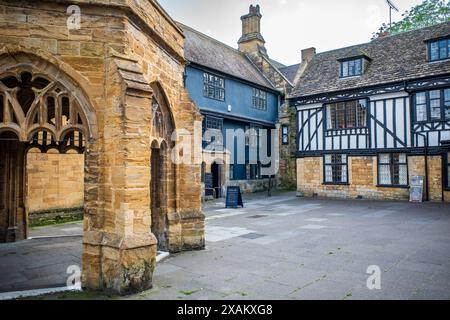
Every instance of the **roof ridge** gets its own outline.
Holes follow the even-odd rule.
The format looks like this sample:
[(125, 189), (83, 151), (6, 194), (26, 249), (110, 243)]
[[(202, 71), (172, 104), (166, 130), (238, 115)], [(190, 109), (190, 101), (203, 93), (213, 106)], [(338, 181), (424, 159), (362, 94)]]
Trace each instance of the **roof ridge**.
[(365, 42), (353, 45), (343, 47), (325, 51), (317, 53), (317, 55), (327, 54), (330, 53), (342, 50), (356, 48), (361, 47), (372, 44), (373, 42), (378, 41), (383, 41), (401, 36), (403, 36), (407, 34), (415, 32), (424, 31), (425, 29), (429, 29), (438, 27), (445, 24), (450, 24), (450, 21), (446, 22), (439, 23), (434, 25), (416, 29), (406, 31), (391, 35), (379, 38), (374, 39), (368, 42)]
[(410, 30), (405, 31), (387, 36), (379, 38), (377, 38), (371, 41), (379, 41), (388, 39), (404, 35), (408, 33), (418, 32), (427, 29), (435, 28), (445, 24), (450, 24), (450, 21), (445, 21), (447, 22), (443, 22), (428, 26)]

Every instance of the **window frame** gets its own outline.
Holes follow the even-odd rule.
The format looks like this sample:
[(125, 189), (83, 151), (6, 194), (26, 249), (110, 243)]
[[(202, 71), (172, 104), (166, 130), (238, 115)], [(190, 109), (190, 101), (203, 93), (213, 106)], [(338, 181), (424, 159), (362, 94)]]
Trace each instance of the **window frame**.
[(267, 111), (267, 104), (268, 94), (266, 91), (253, 87), (252, 90), (252, 108), (258, 110), (263, 111)]
[[(400, 188), (405, 189), (409, 188), (409, 173), (408, 154), (404, 152), (381, 152), (377, 154), (377, 187), (386, 188)], [(406, 183), (405, 185), (397, 184), (393, 184), (393, 180), (394, 163), (393, 158), (394, 154), (400, 154), (398, 155), (404, 154), (406, 159), (405, 163), (400, 163), (397, 165), (401, 166), (405, 166), (406, 168)], [(391, 182), (392, 184), (381, 184), (380, 181), (380, 165), (389, 165), (391, 174)], [(389, 164), (380, 164), (380, 156), (383, 155), (389, 155)]]
[[(432, 63), (435, 62), (443, 61), (448, 60), (450, 59), (450, 38), (446, 37), (447, 38), (442, 38), (429, 41), (427, 45), (428, 51), (428, 62)], [(437, 43), (438, 49), (437, 47), (438, 53), (438, 58), (433, 60), (432, 55), (432, 46)], [(445, 51), (446, 49), (446, 57), (442, 58), (441, 55), (441, 50), (440, 43), (442, 42), (446, 42)]]
[[(339, 185), (346, 186), (350, 185), (349, 178), (349, 155), (344, 153), (335, 153), (333, 154), (324, 154), (323, 157), (323, 184), (326, 185)], [(333, 169), (338, 166), (345, 167), (346, 177), (346, 181), (344, 182), (339, 182), (333, 181), (331, 182), (327, 181), (326, 172), (327, 165), (328, 166), (332, 166)], [(336, 163), (332, 164), (328, 164), (326, 160), (327, 155), (328, 156), (334, 156), (338, 155), (345, 156), (345, 163), (337, 164)]]
[[(325, 123), (324, 127), (326, 132), (330, 132), (346, 130), (365, 129), (369, 129), (369, 99), (365, 98), (361, 99), (356, 99), (341, 101), (330, 103), (324, 104), (325, 116)], [(346, 103), (354, 102), (357, 101), (356, 109), (358, 106), (360, 101), (365, 101), (365, 116), (364, 118), (365, 122), (365, 126), (356, 126), (358, 119), (358, 115), (356, 111), (355, 115), (355, 127), (347, 127), (347, 117), (349, 113), (347, 111), (347, 107)], [(337, 110), (338, 104), (342, 103), (344, 104), (344, 128), (337, 128), (338, 121)], [(336, 110), (336, 114), (334, 124), (334, 128), (328, 128), (329, 121), (331, 116), (329, 110), (329, 106), (333, 106), (331, 105), (335, 105)]]
[[(282, 125), (281, 130), (282, 134), (281, 137), (282, 145), (289, 145), (289, 126), (287, 125)], [(284, 130), (285, 130), (286, 128), (286, 134)]]
[[(413, 124), (421, 124), (441, 122), (446, 122), (450, 121), (450, 112), (448, 118), (446, 118), (446, 102), (449, 106), (449, 112), (450, 110), (450, 99), (446, 100), (445, 94), (447, 90), (450, 92), (450, 87), (442, 87), (438, 88), (431, 89), (418, 91), (414, 92), (412, 99), (413, 111)], [(431, 107), (431, 102), (439, 99), (433, 99), (429, 96), (432, 91), (440, 91), (440, 96), (439, 100), (440, 102), (440, 119), (432, 119), (431, 116), (432, 112)], [(427, 119), (418, 121), (417, 116), (418, 118), (417, 105), (418, 107), (417, 100), (417, 94), (425, 94), (425, 104), (418, 104), (421, 105), (425, 105), (426, 109), (426, 113)]]
[[(224, 102), (226, 101), (226, 83), (225, 78), (217, 75), (216, 74), (204, 71), (203, 74), (203, 96), (206, 98)], [(218, 85), (215, 83), (210, 81), (211, 76), (216, 78), (223, 83), (223, 86)], [(214, 94), (215, 95), (211, 96), (208, 94), (209, 90), (210, 89), (206, 90), (206, 87), (210, 88), (211, 86), (214, 90)], [(219, 98), (218, 96), (217, 98), (215, 94), (216, 90), (219, 90)], [(220, 94), (222, 94), (223, 98), (220, 97)]]
[[(210, 116), (205, 116), (204, 119), (204, 132), (209, 129), (213, 130), (217, 130), (221, 132), (223, 131), (223, 118), (216, 117)], [(208, 127), (208, 123), (214, 122), (213, 121), (218, 123), (220, 128), (210, 127)]]
[[(362, 76), (364, 72), (364, 62), (362, 57), (357, 57), (359, 58), (351, 58), (339, 61), (340, 63), (340, 78), (343, 79), (349, 78)], [(351, 62), (353, 63), (353, 67), (354, 73), (350, 75), (349, 63)], [(357, 70), (355, 62), (359, 60), (360, 66), (360, 72), (356, 73)], [(347, 64), (347, 75), (344, 75), (344, 64)]]

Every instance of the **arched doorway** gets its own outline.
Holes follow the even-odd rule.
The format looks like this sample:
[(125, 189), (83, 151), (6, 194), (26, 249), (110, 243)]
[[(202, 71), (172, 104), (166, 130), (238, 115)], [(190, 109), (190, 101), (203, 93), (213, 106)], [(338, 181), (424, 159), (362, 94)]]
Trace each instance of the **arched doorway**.
[(151, 215), (151, 230), (158, 242), (158, 251), (167, 252), (171, 251), (171, 244), (169, 235), (171, 223), (170, 218), (172, 213), (176, 212), (176, 172), (175, 165), (172, 163), (170, 155), (173, 147), (172, 136), (175, 127), (168, 101), (161, 86), (157, 83), (151, 84), (153, 92), (151, 107), (151, 114), (152, 118), (151, 127), (151, 139), (153, 139), (151, 146), (151, 151), (150, 168), (151, 172), (150, 191)]
[(27, 238), (28, 232), (28, 223), (27, 200), (25, 189), (26, 169), (26, 160), (27, 152), (31, 149), (46, 153), (50, 150), (55, 150), (60, 153), (75, 152), (83, 154), (90, 136), (90, 131), (86, 116), (80, 101), (80, 97), (74, 96), (75, 88), (68, 88), (69, 80), (64, 81), (62, 76), (57, 80), (26, 65), (14, 67), (0, 75), (0, 201), (0, 242), (12, 242)]
[(167, 183), (166, 179), (167, 175), (166, 168), (167, 163), (166, 154), (166, 149), (164, 146), (160, 147), (157, 142), (152, 145), (151, 156), (151, 217), (152, 219), (151, 230), (158, 242), (158, 251), (166, 252), (169, 251), (167, 235), (168, 230), (167, 219), (167, 200), (166, 196), (167, 192)]

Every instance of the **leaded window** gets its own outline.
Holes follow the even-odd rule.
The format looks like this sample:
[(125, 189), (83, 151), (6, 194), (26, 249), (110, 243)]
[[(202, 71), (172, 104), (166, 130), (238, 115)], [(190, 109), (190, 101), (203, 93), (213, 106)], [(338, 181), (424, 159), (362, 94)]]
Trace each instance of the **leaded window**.
[(450, 119), (450, 89), (445, 89), (444, 92), (444, 113), (445, 119)]
[(393, 153), (391, 154), (380, 154), (378, 157), (378, 171), (379, 185), (384, 186), (408, 186), (408, 175), (407, 158), (406, 154), (400, 153)]
[(331, 155), (325, 155), (324, 159), (325, 165), (324, 164), (325, 170), (325, 183), (336, 184), (342, 184), (348, 182), (347, 171), (348, 173), (347, 155), (343, 154), (335, 154)]
[(327, 129), (330, 130), (351, 129), (356, 128), (363, 128), (367, 126), (367, 100), (354, 100), (352, 101), (342, 102), (330, 104), (326, 106), (327, 114)]
[(362, 58), (358, 58), (358, 59), (347, 60), (341, 62), (341, 76), (342, 78), (356, 76), (362, 75), (363, 71), (363, 63)]
[(266, 111), (267, 109), (267, 94), (265, 91), (254, 88), (253, 89), (253, 95), (252, 104), (253, 108), (260, 110)]
[(284, 145), (288, 145), (289, 143), (289, 127), (285, 125), (283, 125), (282, 128), (282, 144)]
[(429, 58), (430, 62), (438, 61), (440, 60), (444, 60), (450, 58), (450, 39), (443, 39), (431, 42), (430, 41), (429, 48)]
[(420, 122), (435, 121), (450, 120), (450, 89), (435, 89), (437, 90), (432, 90), (420, 92), (416, 93), (414, 98), (415, 106), (414, 110), (415, 114), (415, 121)]
[(222, 131), (223, 125), (223, 120), (219, 118), (211, 117), (206, 117), (205, 120), (205, 129), (216, 130)]
[(205, 72), (203, 75), (203, 95), (208, 98), (214, 99), (222, 101), (225, 101), (225, 80), (222, 78), (215, 75), (211, 74)]

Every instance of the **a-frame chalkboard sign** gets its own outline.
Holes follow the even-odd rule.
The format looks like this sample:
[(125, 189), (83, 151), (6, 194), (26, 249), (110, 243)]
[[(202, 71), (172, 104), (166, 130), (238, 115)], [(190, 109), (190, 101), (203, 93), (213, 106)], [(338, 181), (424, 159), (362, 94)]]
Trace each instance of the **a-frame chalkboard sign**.
[(243, 208), (244, 207), (243, 202), (242, 195), (240, 187), (236, 186), (228, 186), (227, 189), (226, 204), (226, 208), (238, 208), (239, 206)]

